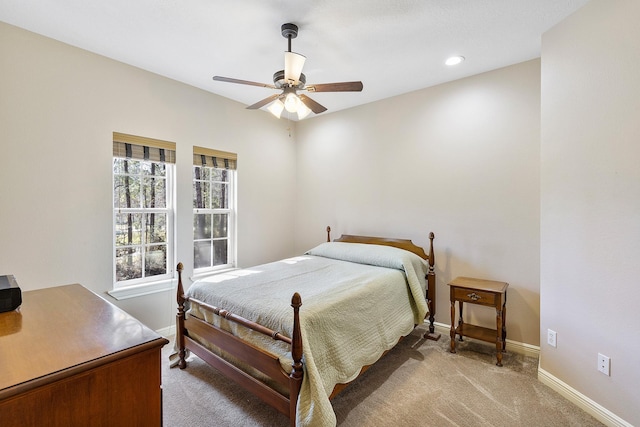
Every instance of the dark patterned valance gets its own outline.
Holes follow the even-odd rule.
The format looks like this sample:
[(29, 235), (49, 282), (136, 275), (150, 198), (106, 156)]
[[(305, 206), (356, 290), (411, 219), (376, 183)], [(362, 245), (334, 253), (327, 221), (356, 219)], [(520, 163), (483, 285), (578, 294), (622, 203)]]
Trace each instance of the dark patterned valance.
[(176, 163), (176, 144), (172, 142), (137, 136), (113, 132), (113, 157), (127, 158), (141, 160), (147, 160), (157, 162)]
[(237, 154), (229, 152), (194, 146), (193, 149), (193, 164), (196, 166), (206, 166), (224, 169), (229, 169), (233, 170), (237, 169)]

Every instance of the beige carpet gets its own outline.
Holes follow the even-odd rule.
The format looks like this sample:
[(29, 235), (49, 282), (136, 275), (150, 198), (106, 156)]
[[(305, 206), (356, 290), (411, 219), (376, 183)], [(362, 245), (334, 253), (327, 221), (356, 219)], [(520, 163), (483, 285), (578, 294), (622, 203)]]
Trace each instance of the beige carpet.
[[(537, 359), (507, 352), (503, 359), (503, 367), (496, 367), (494, 349), (483, 343), (468, 341), (458, 344), (458, 354), (448, 353), (449, 337), (444, 335), (439, 342), (426, 341), (421, 338), (424, 328), (418, 328), (380, 361), (332, 401), (339, 426), (387, 427), (399, 425), (407, 427), (424, 426), (603, 426), (598, 421), (537, 380)], [(169, 369), (168, 357), (173, 347), (171, 343), (163, 349), (162, 379), (163, 383), (164, 427), (196, 426), (288, 426), (288, 419), (231, 383), (195, 356), (191, 356), (187, 370)]]

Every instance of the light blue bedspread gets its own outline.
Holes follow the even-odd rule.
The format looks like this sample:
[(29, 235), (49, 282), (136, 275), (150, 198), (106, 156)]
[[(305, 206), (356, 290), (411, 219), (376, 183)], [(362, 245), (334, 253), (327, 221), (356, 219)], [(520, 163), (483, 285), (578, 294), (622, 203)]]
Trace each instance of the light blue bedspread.
[[(357, 376), (363, 366), (371, 364), (397, 343), (398, 338), (411, 332), (415, 324), (422, 323), (428, 310), (425, 298), (427, 263), (416, 255), (404, 250), (386, 246), (337, 242), (320, 244), (302, 256), (213, 276), (193, 283), (187, 292), (189, 296), (234, 313), (291, 337), (293, 326), (293, 316), (290, 304), (293, 293), (298, 292), (303, 300), (300, 315), (305, 371), (297, 408), (297, 426), (335, 426), (336, 419), (328, 397), (336, 384), (349, 382)], [(219, 324), (245, 339), (281, 356), (282, 366), (288, 373), (291, 369), (291, 354), (284, 344), (240, 327), (222, 319)], [(189, 314), (214, 322), (211, 315), (193, 306)]]

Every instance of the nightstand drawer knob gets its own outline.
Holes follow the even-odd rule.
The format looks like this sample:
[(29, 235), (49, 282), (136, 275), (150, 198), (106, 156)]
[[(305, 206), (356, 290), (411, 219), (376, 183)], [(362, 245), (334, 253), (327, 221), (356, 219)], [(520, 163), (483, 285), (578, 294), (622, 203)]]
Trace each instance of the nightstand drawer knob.
[(467, 297), (474, 301), (481, 299), (481, 296), (475, 293), (475, 292), (471, 292), (473, 293), (467, 294)]

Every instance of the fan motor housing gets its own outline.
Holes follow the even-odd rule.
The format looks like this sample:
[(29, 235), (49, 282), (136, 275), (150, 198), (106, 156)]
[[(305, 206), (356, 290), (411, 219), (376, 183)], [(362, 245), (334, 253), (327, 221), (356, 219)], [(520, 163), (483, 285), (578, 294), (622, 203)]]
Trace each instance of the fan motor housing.
[(303, 89), (306, 83), (306, 77), (303, 72), (300, 74), (299, 81), (298, 85), (293, 86), (289, 81), (285, 80), (285, 74), (284, 70), (280, 70), (275, 72), (273, 76), (273, 81), (276, 88), (280, 89), (291, 86), (297, 89)]

